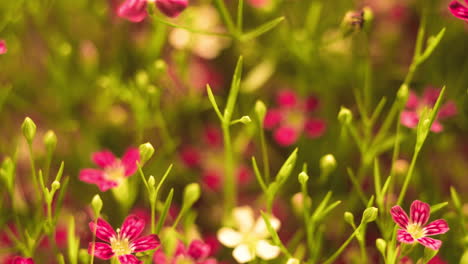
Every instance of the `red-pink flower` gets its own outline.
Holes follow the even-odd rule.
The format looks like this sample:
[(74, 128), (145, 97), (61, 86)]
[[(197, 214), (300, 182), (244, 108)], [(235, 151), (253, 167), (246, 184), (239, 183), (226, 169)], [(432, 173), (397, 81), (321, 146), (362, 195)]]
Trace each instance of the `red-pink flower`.
[(297, 94), (290, 90), (283, 90), (278, 93), (277, 98), (278, 107), (269, 109), (264, 120), (264, 127), (269, 130), (273, 130), (273, 137), (277, 143), (283, 146), (288, 146), (293, 144), (296, 142), (303, 131), (310, 138), (316, 138), (321, 136), (325, 132), (326, 126), (325, 122), (321, 119), (311, 117), (310, 115), (318, 106), (318, 100), (314, 97), (310, 97), (305, 100), (298, 98)]
[(467, 6), (462, 5), (459, 1), (453, 0), (449, 5), (449, 9), (452, 14), (456, 17), (466, 21), (467, 23), (468, 21), (468, 0), (465, 0), (465, 2)]
[(134, 215), (129, 215), (124, 221), (120, 229), (115, 230), (104, 220), (98, 217), (97, 226), (94, 221), (90, 222), (89, 225), (92, 232), (96, 231), (96, 237), (107, 243), (97, 242), (89, 242), (88, 253), (105, 260), (115, 257), (123, 264), (139, 264), (143, 263), (134, 256), (133, 253), (141, 252), (157, 248), (160, 244), (160, 240), (157, 235), (153, 234), (147, 236), (139, 237), (143, 230), (145, 225), (144, 220)]
[(411, 244), (418, 242), (424, 246), (434, 250), (438, 250), (442, 243), (442, 241), (427, 237), (429, 236), (446, 233), (449, 229), (447, 222), (445, 220), (441, 219), (436, 220), (426, 225), (429, 219), (430, 213), (430, 206), (426, 203), (416, 200), (415, 199), (410, 208), (410, 218), (399, 205), (392, 207), (391, 212), (393, 220), (403, 229), (398, 229), (397, 240), (403, 243)]
[(118, 16), (119, 16), (128, 20), (132, 22), (136, 23), (140, 22), (146, 18), (147, 14), (147, 0), (127, 0), (121, 4), (118, 8), (117, 12)]
[(164, 14), (169, 17), (175, 17), (179, 15), (188, 5), (188, 0), (156, 0), (155, 3), (159, 10)]
[[(414, 128), (418, 126), (420, 115), (424, 108), (432, 108), (435, 104), (440, 93), (440, 90), (430, 87), (425, 89), (423, 96), (420, 98), (411, 90), (406, 104), (406, 108), (401, 114), (400, 120), (402, 125), (410, 128)], [(453, 101), (449, 101), (439, 108), (439, 112), (431, 127), (431, 131), (438, 133), (443, 130), (443, 126), (439, 121), (457, 114), (457, 107)]]
[(138, 149), (134, 148), (129, 148), (121, 159), (116, 158), (111, 152), (106, 150), (99, 152), (97, 152), (92, 155), (92, 159), (96, 165), (102, 168), (100, 169), (91, 169), (89, 168), (80, 170), (79, 179), (82, 181), (97, 185), (101, 191), (106, 191), (111, 188), (118, 186), (124, 179), (134, 174), (137, 169), (137, 163), (140, 159), (140, 155)]
[(174, 264), (178, 263), (199, 264), (217, 264), (217, 260), (213, 258), (209, 258), (211, 251), (211, 246), (200, 240), (193, 240), (187, 248), (180, 241), (179, 243), (173, 257), (168, 257), (161, 249), (154, 253), (153, 262), (156, 264)]
[(34, 264), (34, 262), (32, 258), (25, 258), (17, 256), (15, 257), (13, 257), (13, 258), (6, 261), (6, 264)]
[(7, 48), (5, 40), (0, 40), (0, 55), (3, 54), (5, 54), (7, 52)]

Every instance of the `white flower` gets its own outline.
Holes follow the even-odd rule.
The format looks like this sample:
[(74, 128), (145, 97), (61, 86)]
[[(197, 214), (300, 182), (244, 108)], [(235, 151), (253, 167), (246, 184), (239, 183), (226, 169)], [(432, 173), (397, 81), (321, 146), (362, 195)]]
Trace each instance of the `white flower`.
[[(275, 259), (279, 255), (280, 251), (279, 247), (272, 244), (266, 239), (269, 238), (270, 234), (262, 217), (259, 217), (255, 222), (252, 209), (247, 206), (233, 208), (233, 218), (236, 230), (226, 227), (221, 228), (217, 233), (217, 237), (220, 242), (227, 247), (234, 248), (233, 252), (233, 256), (238, 263), (245, 263), (251, 261), (257, 256), (265, 260)], [(274, 217), (270, 217), (270, 222), (274, 230), (278, 230), (280, 226), (280, 221)]]

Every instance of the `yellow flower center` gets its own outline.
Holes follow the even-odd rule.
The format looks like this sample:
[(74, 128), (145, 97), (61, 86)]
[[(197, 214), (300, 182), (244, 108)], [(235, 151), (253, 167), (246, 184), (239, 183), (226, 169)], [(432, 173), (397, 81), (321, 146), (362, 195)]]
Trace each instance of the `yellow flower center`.
[(117, 229), (117, 237), (113, 236), (110, 240), (111, 247), (115, 255), (118, 256), (130, 254), (132, 253), (132, 248), (130, 247), (130, 243), (128, 239), (129, 238), (121, 238), (120, 233), (120, 229)]
[(407, 228), (407, 232), (415, 239), (417, 239), (421, 238), (425, 236), (425, 232), (424, 230), (419, 224), (415, 223), (410, 223)]
[(119, 181), (122, 179), (123, 179), (125, 171), (123, 166), (122, 166), (120, 162), (117, 162), (116, 164), (112, 166), (105, 169), (105, 174), (107, 179), (110, 180), (114, 180)]

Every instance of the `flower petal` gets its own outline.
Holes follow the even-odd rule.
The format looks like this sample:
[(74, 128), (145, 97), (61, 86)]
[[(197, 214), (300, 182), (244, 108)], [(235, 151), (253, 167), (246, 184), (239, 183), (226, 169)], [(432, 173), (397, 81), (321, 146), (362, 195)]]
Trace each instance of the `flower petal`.
[(0, 40), (0, 54), (5, 54), (7, 51), (7, 46), (5, 40)]
[(443, 127), (441, 123), (439, 121), (435, 120), (434, 121), (432, 125), (430, 130), (435, 133), (441, 133), (439, 132), (443, 131)]
[(102, 168), (105, 168), (113, 165), (116, 160), (116, 159), (113, 153), (107, 150), (103, 150), (105, 151), (97, 152), (93, 153), (92, 158), (93, 162), (97, 165)]
[(124, 238), (128, 238), (130, 242), (131, 241), (136, 238), (141, 234), (143, 230), (145, 225), (145, 221), (141, 218), (140, 218), (136, 215), (129, 215), (124, 221), (121, 228), (121, 236)]
[(135, 23), (140, 22), (146, 18), (147, 14), (146, 8), (147, 4), (147, 0), (126, 0), (125, 2), (120, 5), (117, 11), (118, 16), (126, 19), (130, 21)]
[(297, 103), (297, 96), (295, 92), (291, 90), (283, 90), (279, 92), (276, 99), (278, 105), (282, 107), (294, 107)]
[(187, 6), (189, 1), (185, 0), (158, 0), (157, 2), (156, 0), (156, 5), (160, 11), (164, 14), (169, 17), (175, 17), (179, 15)]
[(280, 126), (274, 133), (274, 138), (277, 143), (282, 146), (289, 146), (295, 143), (297, 140), (299, 136), (298, 130), (294, 128), (289, 126)]
[(261, 240), (257, 242), (256, 249), (256, 255), (265, 260), (270, 260), (276, 258), (280, 253), (280, 248), (277, 246), (273, 245), (267, 241), (265, 240)]
[(417, 113), (414, 111), (402, 111), (402, 112), (400, 116), (400, 120), (401, 124), (405, 126), (410, 128), (414, 128), (417, 127), (419, 121), (419, 117)]
[(94, 228), (95, 224), (93, 220), (89, 224), (89, 226), (91, 230), (93, 233), (95, 228), (96, 230), (96, 237), (106, 242), (110, 242), (110, 238), (117, 236), (115, 232), (108, 222), (107, 222), (101, 218), (98, 218), (97, 222), (97, 226), (98, 227)]
[(443, 105), (440, 109), (437, 116), (438, 118), (443, 119), (451, 117), (457, 114), (458, 110), (456, 105), (455, 102), (451, 101), (449, 101)]
[(107, 191), (107, 190), (117, 186), (118, 184), (117, 182), (113, 181), (107, 180), (103, 171), (95, 169), (83, 169), (80, 171), (79, 178), (80, 180), (87, 183), (96, 184), (102, 192)]
[[(94, 244), (94, 256), (95, 256), (101, 259), (107, 260), (114, 256), (114, 253), (110, 245), (108, 244), (97, 242), (95, 243)], [(88, 247), (88, 252), (91, 256), (93, 251), (93, 243), (91, 242)]]
[(242, 235), (238, 232), (230, 228), (224, 227), (220, 229), (219, 229), (217, 233), (217, 237), (221, 244), (225, 245), (224, 246), (232, 248), (238, 245), (239, 245), (242, 240)]
[(239, 245), (234, 249), (232, 254), (235, 260), (240, 263), (245, 263), (250, 261), (254, 259), (255, 256), (253, 250), (251, 250), (246, 244), (242, 244), (240, 245)]
[(124, 255), (118, 256), (118, 258), (121, 264), (142, 264), (143, 262), (137, 259), (138, 258), (133, 255), (129, 254), (128, 255)]
[(32, 258), (25, 258), (17, 256), (15, 257), (12, 258), (14, 259), (8, 260), (4, 263), (9, 264), (34, 264), (34, 262)]
[[(261, 238), (266, 238), (270, 236), (270, 234), (268, 230), (265, 222), (262, 217), (259, 217), (256, 222), (255, 225), (253, 232), (254, 232), (256, 237)], [(271, 225), (275, 231), (279, 229), (281, 224), (279, 220), (276, 217), (270, 216), (269, 219)]]
[(207, 244), (200, 240), (193, 240), (190, 244), (187, 250), (187, 254), (193, 259), (195, 260), (199, 260), (207, 258), (209, 256), (211, 249), (211, 247)]
[(442, 90), (433, 87), (429, 87), (425, 89), (422, 98), (423, 96), (423, 103), (429, 107), (430, 107), (434, 106), (440, 94), (440, 91)]
[(397, 232), (397, 239), (399, 242), (406, 243), (410, 244), (415, 242), (414, 238), (405, 230), (401, 229), (400, 228)]
[(129, 148), (126, 152), (122, 158), (122, 163), (125, 168), (125, 176), (130, 176), (135, 173), (138, 167), (137, 166), (137, 162), (140, 161), (140, 157), (139, 150), (136, 148)]
[(422, 226), (426, 224), (429, 218), (430, 214), (430, 206), (426, 203), (422, 202), (418, 200), (415, 200), (412, 204), (410, 208), (410, 215), (411, 221), (412, 223), (416, 223)]
[(157, 248), (160, 244), (160, 240), (158, 236), (154, 234), (150, 234), (152, 235), (145, 236), (132, 241), (130, 247), (131, 247), (133, 252), (140, 252), (149, 250)]
[(276, 109), (269, 109), (266, 114), (264, 119), (264, 123), (263, 124), (266, 129), (271, 129), (273, 128), (280, 123), (283, 119), (283, 114), (280, 110)]
[(305, 122), (305, 126), (304, 128), (307, 135), (311, 138), (316, 138), (322, 136), (325, 131), (326, 127), (326, 125), (325, 121), (318, 119), (310, 119)]
[(452, 14), (456, 17), (468, 21), (468, 8), (459, 3), (458, 1), (454, 0), (449, 5), (449, 9)]
[(393, 219), (401, 228), (406, 229), (409, 223), (409, 219), (406, 213), (401, 207), (397, 205), (398, 206), (393, 206), (391, 209), (391, 214)]
[(416, 110), (419, 104), (419, 97), (412, 91), (410, 91), (409, 94), (408, 99), (406, 104), (406, 108), (410, 110)]
[(242, 233), (248, 233), (252, 229), (254, 224), (255, 219), (254, 221), (253, 211), (251, 207), (247, 206), (240, 206), (242, 207), (238, 207), (234, 208), (232, 214), (234, 219), (235, 225), (240, 229), (238, 230)]
[(430, 223), (426, 226), (424, 227), (425, 235), (428, 236), (446, 233), (449, 229), (448, 225), (446, 221), (442, 219), (438, 219)]
[(433, 250), (437, 250), (441, 247), (442, 243), (440, 240), (435, 239), (427, 237), (423, 237), (417, 240), (417, 241), (424, 246)]

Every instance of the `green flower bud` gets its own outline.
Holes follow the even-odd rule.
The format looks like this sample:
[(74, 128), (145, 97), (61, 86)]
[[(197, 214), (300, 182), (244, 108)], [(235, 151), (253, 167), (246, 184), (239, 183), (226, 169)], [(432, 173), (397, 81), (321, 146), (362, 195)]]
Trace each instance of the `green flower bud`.
[(0, 177), (3, 178), (4, 182), (5, 182), (7, 187), (9, 191), (13, 191), (14, 176), (14, 172), (15, 166), (12, 159), (10, 157), (6, 157), (3, 161), (1, 165), (0, 172)]
[(300, 264), (300, 260), (296, 258), (290, 258), (288, 259), (286, 264)]
[(136, 83), (139, 87), (141, 87), (146, 86), (149, 82), (149, 77), (146, 71), (140, 70), (142, 71), (138, 71), (135, 77)]
[(52, 193), (59, 189), (61, 185), (59, 184), (61, 183), (57, 181), (53, 181), (52, 186), (51, 184), (52, 189)]
[(267, 109), (265, 105), (262, 101), (258, 100), (257, 101), (255, 105), (255, 110), (257, 117), (259, 120), (261, 125), (263, 126), (263, 122), (267, 111)]
[(331, 173), (336, 168), (337, 164), (337, 163), (334, 156), (331, 154), (326, 154), (328, 155), (324, 155), (320, 160), (320, 168), (323, 174), (324, 173), (328, 174)]
[(162, 73), (166, 71), (167, 69), (167, 65), (165, 61), (163, 60), (159, 59), (155, 61), (154, 66), (157, 72), (158, 73)]
[(45, 147), (46, 145), (47, 152), (49, 152), (49, 153), (55, 150), (57, 142), (57, 138), (55, 134), (52, 130), (48, 130), (44, 136), (43, 140)]
[(342, 106), (338, 114), (338, 119), (342, 125), (348, 125), (352, 122), (353, 116), (351, 111), (347, 108)]
[(367, 6), (362, 9), (363, 13), (363, 19), (364, 21), (363, 28), (365, 31), (369, 31), (373, 23), (374, 17), (374, 15), (372, 9), (369, 7)]
[(155, 187), (155, 180), (154, 176), (151, 175), (148, 180), (148, 185), (153, 188)]
[(61, 56), (66, 57), (70, 55), (72, 51), (72, 46), (67, 42), (62, 42), (58, 47), (58, 51)]
[(191, 206), (199, 199), (201, 192), (200, 187), (198, 183), (191, 183), (185, 187), (184, 194), (184, 199), (183, 197), (184, 202), (184, 206)]
[(22, 131), (24, 136), (30, 145), (32, 142), (35, 136), (36, 132), (36, 128), (37, 128), (33, 120), (28, 117), (26, 117), (22, 125)]
[(397, 100), (398, 104), (402, 110), (404, 108), (407, 102), (409, 94), (409, 89), (407, 85), (406, 84), (402, 84), (397, 93)]
[(151, 143), (147, 142), (148, 143), (141, 144), (139, 147), (140, 156), (140, 160), (141, 164), (143, 164), (147, 162), (152, 156), (154, 153), (154, 148)]
[(103, 206), (103, 204), (102, 200), (98, 194), (96, 194), (92, 199), (91, 204), (94, 213), (97, 218), (99, 216)]
[(309, 180), (309, 177), (306, 172), (301, 172), (298, 176), (298, 181), (303, 185), (307, 184), (308, 178)]
[(252, 121), (251, 120), (249, 116), (243, 116), (240, 118), (240, 122), (244, 124), (248, 124)]
[(355, 224), (354, 219), (354, 215), (350, 212), (345, 212), (344, 214), (344, 218), (346, 222), (352, 226), (356, 225)]
[(370, 207), (365, 209), (362, 218), (361, 223), (365, 223), (364, 224), (375, 221), (377, 218), (378, 213), (378, 209), (375, 207)]
[(376, 241), (376, 246), (380, 253), (384, 256), (385, 256), (386, 249), (387, 245), (387, 242), (383, 239), (382, 238), (378, 238)]

